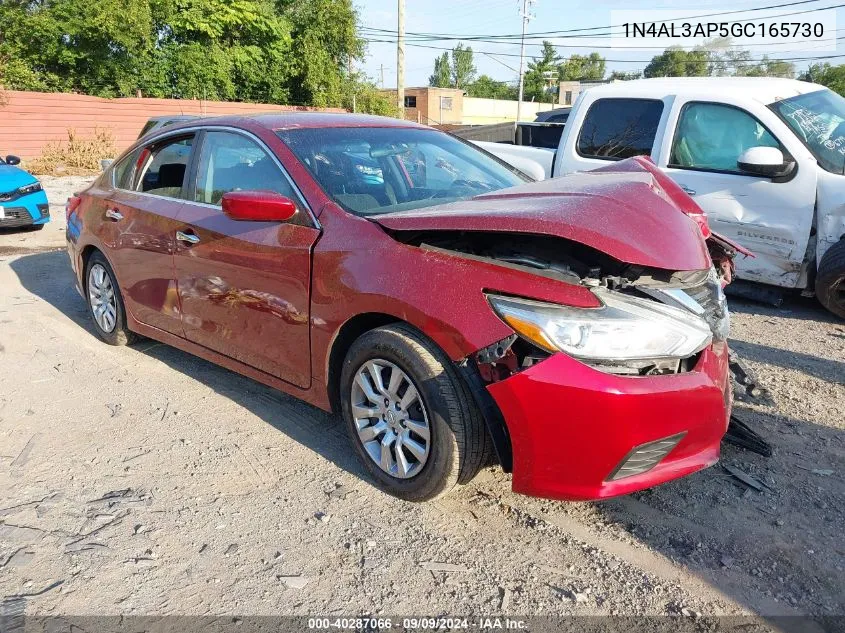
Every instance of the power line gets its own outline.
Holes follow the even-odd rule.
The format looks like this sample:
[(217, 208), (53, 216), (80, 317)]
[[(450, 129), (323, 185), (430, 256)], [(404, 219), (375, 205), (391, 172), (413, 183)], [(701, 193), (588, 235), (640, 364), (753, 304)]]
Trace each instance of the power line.
[[(406, 35), (418, 38), (420, 42), (426, 39), (433, 41), (440, 40), (490, 41), (497, 40), (503, 41), (520, 39), (522, 34), (482, 35), (467, 35), (417, 32), (407, 32)], [(790, 6), (794, 6), (823, 1), (824, 0), (798, 0), (796, 1), (760, 7), (704, 14), (661, 20), (661, 22), (671, 22), (708, 17), (763, 11)], [(608, 29), (621, 28), (624, 24), (609, 25), (539, 32), (525, 35), (527, 39), (536, 39), (544, 37), (557, 37), (561, 34), (597, 31)], [(845, 5), (840, 4), (832, 6), (768, 16), (767, 18), (788, 16), (814, 12), (829, 9), (839, 8)], [(363, 30), (391, 33), (391, 31), (374, 27), (362, 26)], [(751, 21), (758, 18), (746, 18), (735, 22)], [(568, 37), (595, 37), (580, 35), (569, 35)], [(602, 37), (610, 33), (597, 35)]]
[[(744, 60), (743, 62), (732, 62), (725, 60), (728, 64), (752, 62), (755, 61), (799, 61), (832, 59), (841, 57), (845, 57), (845, 53), (839, 54), (823, 56), (794, 57), (786, 58), (769, 58), (765, 60), (761, 58), (757, 59)], [(472, 52), (484, 55), (493, 55), (501, 57), (520, 57), (520, 55), (515, 53), (509, 53), (475, 50)], [(619, 63), (650, 63), (652, 59), (644, 60), (605, 59), (604, 62)], [(411, 43), (405, 45), (420, 48), (451, 51), (451, 47), (444, 47)], [(395, 44), (396, 40), (378, 40), (365, 38), (365, 41), (373, 43), (382, 43)], [(568, 61), (571, 57), (561, 57), (559, 61)], [(700, 61), (691, 61), (686, 63), (704, 63)], [(840, 37), (839, 39), (845, 39), (845, 37)]]

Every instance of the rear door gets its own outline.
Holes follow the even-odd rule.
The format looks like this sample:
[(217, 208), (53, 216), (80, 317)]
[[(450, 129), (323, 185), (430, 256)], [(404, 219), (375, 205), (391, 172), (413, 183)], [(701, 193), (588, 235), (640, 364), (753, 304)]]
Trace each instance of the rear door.
[[(807, 159), (807, 151), (792, 134), (782, 134), (782, 124), (773, 113), (762, 107), (754, 114), (740, 103), (729, 103), (730, 97), (720, 97), (720, 101), (680, 98), (675, 102), (670, 119), (670, 133), (657, 161), (659, 166), (691, 195), (707, 215), (711, 228), (753, 251), (756, 258), (736, 258), (737, 274), (740, 278), (786, 287), (795, 287), (806, 282), (805, 257), (811, 230), (816, 199), (817, 173), (815, 162)], [(794, 158), (799, 164), (791, 178), (775, 179), (746, 174), (737, 168), (737, 159), (746, 149), (759, 146), (779, 148), (787, 159)]]
[[(211, 128), (203, 133), (189, 190), (189, 198), (178, 217), (182, 240), (177, 240), (175, 262), (185, 335), (189, 340), (299, 386), (306, 387), (310, 384), (310, 333), (309, 326), (311, 255), (319, 230), (302, 197), (276, 157), (255, 136), (235, 130)], [(225, 193), (237, 190), (272, 190), (291, 198), (298, 207), (298, 214), (290, 222), (257, 222), (232, 220), (221, 211), (221, 198)]]
[(127, 308), (134, 318), (147, 325), (178, 335), (183, 334), (173, 264), (174, 238), (177, 227), (176, 218), (184, 203), (187, 170), (195, 137), (193, 132), (151, 142), (130, 155), (114, 168), (114, 188), (106, 198), (103, 210), (104, 240), (109, 248), (108, 256), (115, 270)]

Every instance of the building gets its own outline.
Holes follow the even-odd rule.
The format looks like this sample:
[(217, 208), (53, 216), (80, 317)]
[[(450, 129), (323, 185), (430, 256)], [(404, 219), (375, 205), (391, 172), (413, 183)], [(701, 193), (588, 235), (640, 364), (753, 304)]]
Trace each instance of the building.
[(617, 81), (619, 80), (587, 80), (583, 81), (578, 80), (574, 81), (560, 81), (558, 85), (558, 106), (569, 106), (573, 105), (580, 93), (589, 88), (595, 86)]

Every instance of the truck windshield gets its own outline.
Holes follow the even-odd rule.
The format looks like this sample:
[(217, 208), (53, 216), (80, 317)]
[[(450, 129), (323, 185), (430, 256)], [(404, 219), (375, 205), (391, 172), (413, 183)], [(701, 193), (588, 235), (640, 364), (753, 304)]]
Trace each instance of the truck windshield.
[(278, 135), (308, 169), (328, 196), (348, 211), (365, 216), (421, 208), (455, 201), (525, 183), (530, 180), (516, 170), (476, 147), (439, 131), (414, 128), (390, 127), (338, 127), (334, 128), (303, 128), (277, 131)]
[(768, 106), (787, 123), (813, 154), (822, 168), (832, 173), (841, 174), (845, 173), (845, 99), (830, 90), (826, 89), (778, 101)]

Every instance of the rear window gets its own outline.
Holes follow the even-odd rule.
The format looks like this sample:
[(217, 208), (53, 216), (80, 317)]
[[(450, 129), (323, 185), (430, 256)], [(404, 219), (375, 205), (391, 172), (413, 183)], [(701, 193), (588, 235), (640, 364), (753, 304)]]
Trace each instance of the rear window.
[(634, 99), (599, 99), (591, 105), (584, 120), (577, 145), (577, 151), (581, 156), (609, 160), (619, 160), (640, 155), (647, 155), (651, 153), (663, 108), (663, 102), (658, 100)]

